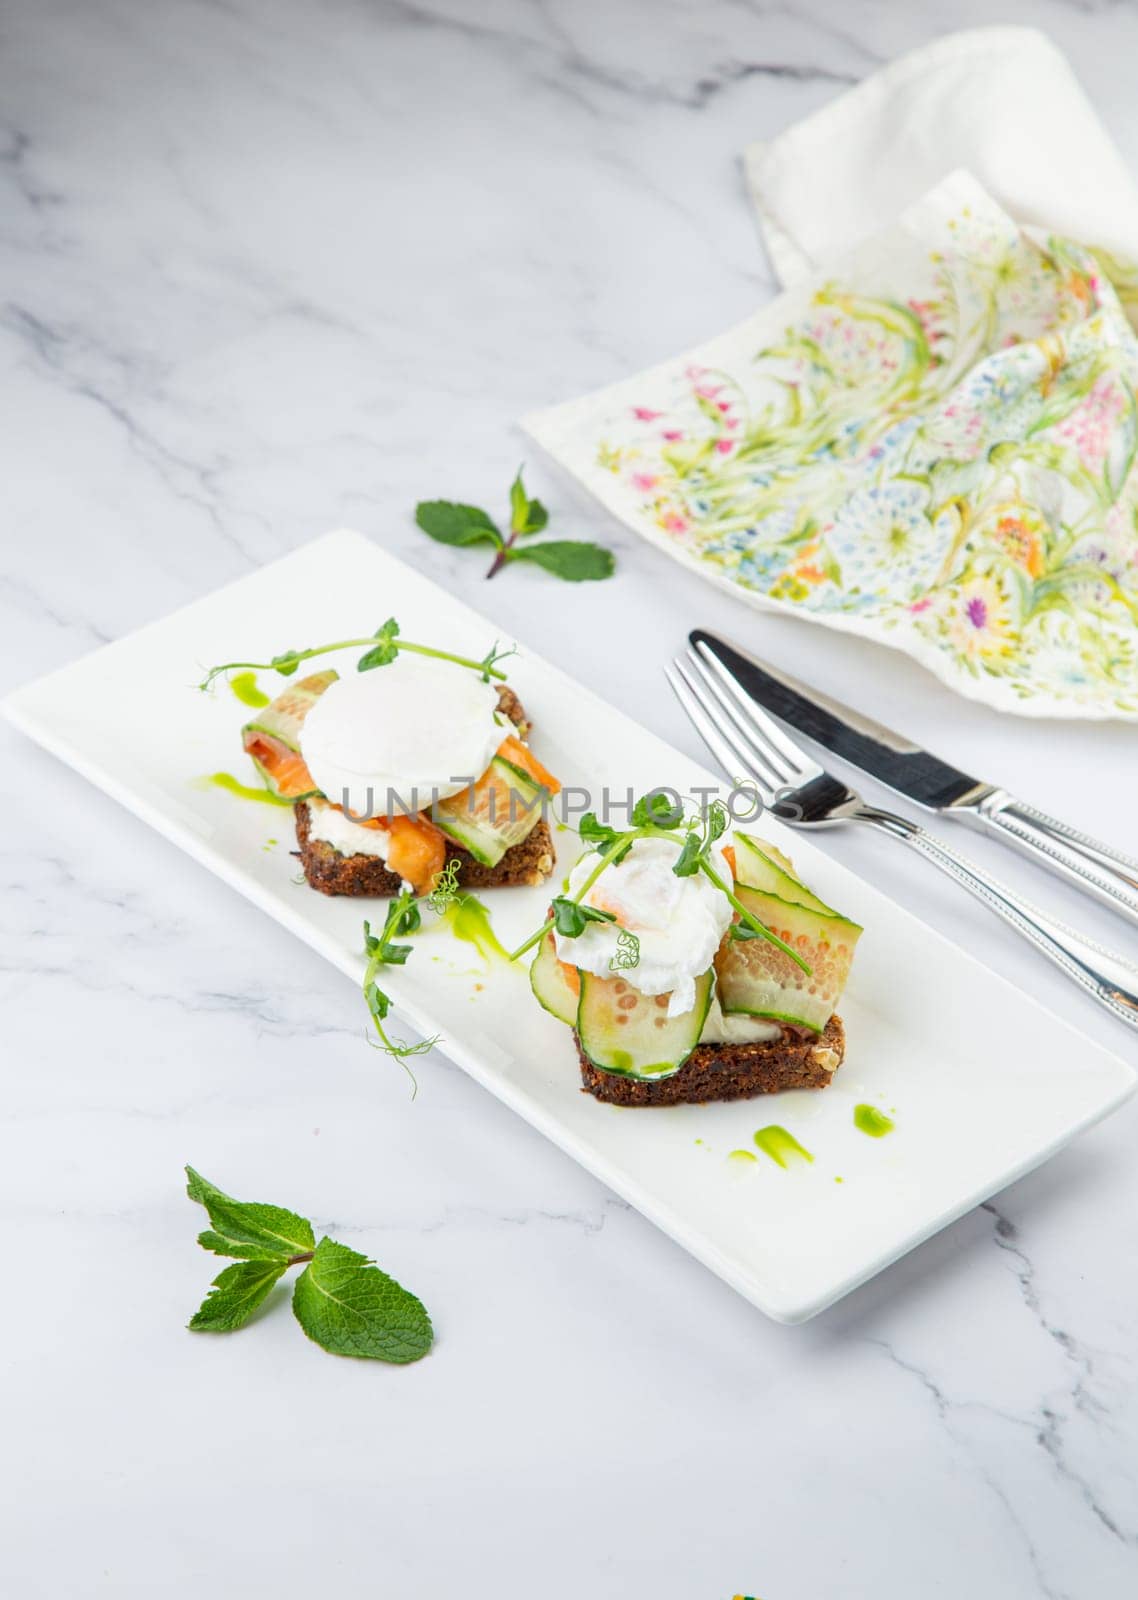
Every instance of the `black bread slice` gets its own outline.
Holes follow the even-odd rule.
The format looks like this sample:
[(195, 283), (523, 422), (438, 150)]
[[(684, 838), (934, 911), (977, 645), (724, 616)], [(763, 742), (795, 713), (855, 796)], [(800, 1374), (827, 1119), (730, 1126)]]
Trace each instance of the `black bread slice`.
[(575, 1033), (584, 1090), (605, 1103), (623, 1106), (663, 1106), (745, 1098), (792, 1089), (820, 1089), (829, 1085), (845, 1054), (845, 1030), (841, 1019), (834, 1014), (820, 1036), (784, 1028), (782, 1037), (768, 1042), (737, 1044), (710, 1043), (698, 1045), (678, 1072), (660, 1080), (642, 1080), (601, 1071), (588, 1060)]
[[(382, 859), (365, 855), (344, 855), (325, 842), (310, 840), (311, 814), (308, 805), (302, 801), (294, 808), (301, 865), (309, 885), (327, 895), (393, 897), (401, 891), (401, 879), (387, 869)], [(537, 886), (546, 881), (553, 870), (554, 850), (549, 823), (541, 818), (528, 836), (506, 852), (494, 868), (479, 863), (458, 845), (448, 841), (447, 860), (458, 861), (457, 884), (470, 888)]]

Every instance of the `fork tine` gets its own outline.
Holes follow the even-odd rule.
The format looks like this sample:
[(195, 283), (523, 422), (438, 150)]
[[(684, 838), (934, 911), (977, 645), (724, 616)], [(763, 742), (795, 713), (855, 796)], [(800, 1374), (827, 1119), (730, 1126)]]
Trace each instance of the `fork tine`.
[(684, 660), (677, 658), (672, 669), (665, 669), (667, 678), (681, 705), (729, 778), (749, 777), (769, 793), (780, 787), (781, 781), (766, 763), (753, 759), (749, 751), (732, 729), (722, 726), (723, 718), (717, 720), (709, 703), (710, 697), (701, 684), (693, 679)]
[(704, 662), (690, 648), (684, 661), (689, 683), (695, 680), (701, 684), (705, 701), (716, 708), (720, 723), (725, 721), (737, 738), (750, 752), (752, 760), (761, 760), (773, 774), (776, 787), (797, 780), (800, 775), (799, 766), (788, 763), (764, 736), (761, 728), (754, 725), (745, 717)]
[(738, 754), (720, 733), (689, 686), (681, 676), (677, 668), (665, 668), (665, 675), (679, 702), (722, 770), (728, 777), (732, 777), (739, 759)]
[(699, 645), (689, 647), (714, 675), (715, 681), (723, 686), (740, 712), (746, 724), (761, 732), (763, 739), (790, 765), (792, 776), (799, 780), (807, 778), (818, 770), (817, 763), (813, 762), (768, 713), (750, 697), (715, 654), (701, 641)]

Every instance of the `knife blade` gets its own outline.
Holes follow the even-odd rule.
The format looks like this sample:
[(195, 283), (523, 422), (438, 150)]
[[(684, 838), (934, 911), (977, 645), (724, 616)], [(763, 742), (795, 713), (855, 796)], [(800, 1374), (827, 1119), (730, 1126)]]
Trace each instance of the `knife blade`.
[(995, 788), (956, 768), (898, 734), (853, 709), (700, 629), (689, 634), (693, 646), (706, 646), (765, 709), (901, 795), (935, 812), (983, 795)]
[(693, 630), (689, 636), (693, 648), (710, 652), (752, 698), (773, 715), (908, 800), (924, 808), (993, 834), (1054, 873), (1138, 924), (1138, 860), (1016, 799), (1006, 789), (968, 774), (879, 723), (705, 630)]

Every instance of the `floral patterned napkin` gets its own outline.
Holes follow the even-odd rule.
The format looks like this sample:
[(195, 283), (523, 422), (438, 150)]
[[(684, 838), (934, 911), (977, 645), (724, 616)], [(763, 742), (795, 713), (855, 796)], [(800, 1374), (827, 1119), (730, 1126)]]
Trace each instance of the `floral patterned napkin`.
[(1138, 718), (1138, 345), (1112, 282), (1123, 270), (1107, 258), (1059, 237), (1036, 243), (965, 173), (947, 178), (885, 233), (846, 258), (830, 278), (797, 285), (730, 333), (624, 383), (526, 419), (527, 430), (631, 527), (682, 561), (761, 607), (778, 608), (903, 649), (960, 693), (1025, 715)]

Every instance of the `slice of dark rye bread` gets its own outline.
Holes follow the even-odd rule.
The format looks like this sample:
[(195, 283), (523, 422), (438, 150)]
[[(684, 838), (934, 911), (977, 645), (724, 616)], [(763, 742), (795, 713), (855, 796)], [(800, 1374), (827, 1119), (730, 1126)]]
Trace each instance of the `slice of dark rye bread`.
[(841, 1018), (834, 1014), (820, 1036), (787, 1029), (779, 1039), (758, 1043), (710, 1043), (698, 1045), (678, 1072), (658, 1080), (638, 1079), (600, 1071), (588, 1061), (575, 1034), (584, 1090), (605, 1103), (623, 1106), (661, 1106), (745, 1098), (792, 1089), (820, 1089), (829, 1085), (845, 1054), (845, 1031)]
[[(364, 855), (344, 855), (325, 842), (310, 840), (311, 814), (306, 802), (299, 802), (294, 810), (301, 865), (309, 885), (327, 895), (394, 897), (402, 887), (399, 876), (389, 871), (381, 858)], [(541, 818), (526, 838), (508, 850), (494, 868), (480, 863), (459, 846), (448, 840), (446, 861), (458, 861), (457, 881), (460, 886), (479, 888), (540, 885), (547, 880), (553, 870), (554, 852), (550, 824)]]
[[(326, 895), (392, 897), (398, 895), (402, 886), (399, 876), (389, 871), (381, 858), (364, 855), (344, 855), (327, 843), (311, 839), (311, 810), (303, 800), (295, 806), (295, 821), (301, 864), (308, 884)], [(479, 888), (540, 885), (550, 877), (554, 862), (554, 850), (549, 822), (540, 818), (528, 836), (506, 852), (494, 868), (478, 862), (458, 844), (447, 841), (447, 862), (458, 862), (457, 882), (464, 887)], [(529, 733), (530, 725), (518, 697), (508, 685), (498, 685), (499, 709), (514, 725), (522, 739)]]

